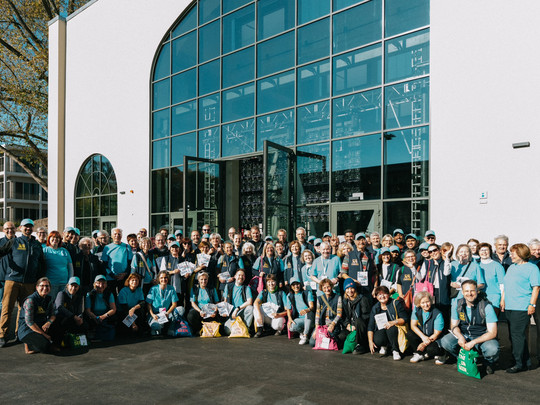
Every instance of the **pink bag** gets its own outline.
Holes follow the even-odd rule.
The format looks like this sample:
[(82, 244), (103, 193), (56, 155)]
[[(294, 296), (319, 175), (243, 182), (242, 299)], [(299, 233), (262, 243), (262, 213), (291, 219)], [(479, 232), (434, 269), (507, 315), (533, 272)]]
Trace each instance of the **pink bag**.
[(424, 281), (426, 282), (416, 282), (414, 286), (415, 287), (415, 291), (414, 296), (415, 296), (420, 292), (426, 291), (430, 293), (433, 297), (434, 291), (434, 287), (432, 283), (428, 281)]
[(325, 324), (325, 326), (317, 326), (315, 334), (316, 334), (316, 342), (313, 350), (327, 350), (338, 351), (338, 346), (336, 340), (331, 337), (328, 333), (328, 328)]

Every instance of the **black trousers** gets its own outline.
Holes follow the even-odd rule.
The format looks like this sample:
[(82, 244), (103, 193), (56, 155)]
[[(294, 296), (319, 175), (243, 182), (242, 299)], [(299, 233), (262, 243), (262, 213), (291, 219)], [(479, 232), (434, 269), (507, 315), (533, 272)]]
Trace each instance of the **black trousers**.
[[(353, 324), (357, 333), (356, 334), (356, 344), (365, 349), (369, 347), (368, 343), (367, 332), (367, 325), (365, 321), (361, 318), (357, 318)], [(344, 327), (338, 336), (338, 344), (342, 347), (345, 340), (350, 332)]]
[(390, 350), (399, 352), (398, 335), (398, 330), (396, 326), (392, 326), (390, 329), (375, 330), (373, 340), (376, 346), (380, 348), (380, 347), (385, 346)]
[(80, 326), (76, 324), (75, 320), (72, 318), (59, 318), (57, 317), (55, 321), (51, 326), (49, 332), (54, 344), (60, 347), (63, 338), (66, 333), (83, 334), (87, 334), (89, 329), (88, 323), (83, 319), (83, 322)]
[(409, 346), (413, 351), (414, 353), (425, 354), (427, 353), (431, 358), (443, 354), (444, 350), (443, 351), (437, 342), (432, 342), (425, 348), (423, 352), (417, 350), (418, 346), (422, 343), (422, 339), (413, 331), (409, 330), (407, 334), (407, 338), (409, 342)]
[(515, 366), (519, 368), (524, 368), (528, 367), (530, 360), (527, 337), (528, 332), (529, 320), (530, 317), (526, 311), (507, 310), (505, 311), (512, 347), (512, 352), (515, 362)]
[(21, 339), (22, 342), (28, 345), (30, 350), (34, 351), (43, 352), (41, 353), (48, 352), (50, 347), (50, 343), (48, 339), (47, 339), (42, 335), (33, 331)]

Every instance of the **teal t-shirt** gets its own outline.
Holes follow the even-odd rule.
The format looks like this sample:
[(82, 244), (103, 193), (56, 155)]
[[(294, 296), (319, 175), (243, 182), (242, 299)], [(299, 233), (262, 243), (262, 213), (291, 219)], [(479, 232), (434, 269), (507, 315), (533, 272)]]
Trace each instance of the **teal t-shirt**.
[(69, 266), (72, 262), (71, 257), (68, 251), (62, 247), (55, 249), (47, 245), (43, 250), (46, 263), (46, 276), (49, 278), (51, 285), (67, 284), (69, 277)]
[(144, 301), (144, 296), (142, 290), (140, 287), (133, 291), (128, 287), (124, 287), (118, 295), (118, 304), (126, 304), (130, 309), (136, 305), (141, 301)]
[[(97, 293), (96, 296), (95, 300), (94, 307), (92, 310), (93, 313), (98, 316), (102, 315), (107, 312), (107, 307), (102, 293)], [(85, 299), (85, 304), (86, 308), (92, 308), (91, 305), (91, 301), (90, 296), (88, 293)], [(115, 303), (114, 295), (111, 292), (109, 299), (109, 304), (111, 304)]]
[(505, 304), (505, 309), (509, 310), (526, 311), (530, 302), (533, 286), (540, 286), (540, 269), (535, 265), (527, 262), (522, 264), (512, 264), (508, 269), (504, 278)]
[[(244, 300), (242, 296), (242, 286), (238, 286), (234, 283), (232, 294), (232, 303), (231, 303), (235, 308), (239, 307), (244, 304)], [(246, 300), (252, 299), (252, 294), (251, 290), (248, 286), (245, 290), (246, 290)], [(228, 297), (230, 285), (226, 285), (224, 297)]]
[[(493, 307), (491, 304), (487, 304), (485, 308), (486, 316), (486, 323), (494, 323), (498, 322), (498, 319)], [(451, 319), (454, 320), (459, 320), (458, 312), (457, 311), (457, 300), (454, 300), (452, 304), (451, 311)], [(470, 307), (468, 307), (465, 303), (466, 311), (468, 319), (471, 319), (471, 314), (472, 312)]]
[[(434, 321), (434, 330), (438, 331), (442, 331), (444, 328), (444, 319), (441, 313), (439, 313), (436, 317)], [(425, 323), (428, 318), (429, 314), (429, 312), (422, 311), (423, 324)], [(416, 316), (416, 311), (412, 311), (411, 321), (412, 320), (418, 321), (417, 314)]]

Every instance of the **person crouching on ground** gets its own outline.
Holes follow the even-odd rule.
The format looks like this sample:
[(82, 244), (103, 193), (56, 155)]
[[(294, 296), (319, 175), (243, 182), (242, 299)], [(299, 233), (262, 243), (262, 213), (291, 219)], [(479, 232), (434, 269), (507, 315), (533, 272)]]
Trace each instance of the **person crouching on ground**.
[(343, 287), (345, 291), (343, 299), (343, 316), (341, 323), (344, 327), (338, 335), (338, 341), (342, 344), (351, 332), (356, 330), (356, 344), (352, 354), (363, 354), (368, 352), (367, 325), (369, 321), (371, 308), (370, 299), (364, 295), (358, 292), (357, 285), (351, 277), (345, 280)]
[[(262, 336), (264, 324), (270, 325), (272, 329), (276, 331), (274, 335), (280, 335), (285, 325), (287, 313), (285, 307), (289, 304), (286, 295), (277, 286), (278, 278), (276, 274), (268, 274), (266, 277), (266, 288), (260, 293), (255, 301), (254, 308), (254, 312), (257, 329), (257, 331), (254, 337), (258, 338)], [(274, 303), (277, 307), (276, 312), (272, 314), (272, 317), (263, 311), (262, 305), (266, 303)]]
[[(148, 323), (151, 329), (151, 334), (155, 336), (162, 334), (166, 334), (169, 323), (172, 313), (177, 307), (178, 301), (178, 297), (173, 287), (167, 283), (170, 281), (168, 272), (163, 270), (158, 273), (158, 280), (159, 284), (152, 287), (147, 295), (146, 300), (149, 314)], [(184, 314), (181, 311), (180, 315)]]
[(191, 291), (191, 297), (190, 299), (192, 307), (187, 316), (187, 320), (193, 330), (197, 333), (202, 329), (202, 319), (206, 319), (209, 321), (221, 321), (217, 308), (216, 308), (212, 314), (207, 314), (203, 311), (208, 304), (217, 304), (219, 301), (216, 289), (208, 287), (209, 281), (209, 274), (202, 270), (198, 275), (198, 286), (194, 285)]
[(435, 298), (427, 291), (423, 291), (418, 293), (414, 299), (415, 307), (412, 312), (411, 323), (411, 329), (407, 335), (410, 345), (414, 351), (413, 357), (409, 360), (412, 364), (420, 361), (440, 355), (442, 351), (437, 340), (441, 337), (444, 329), (444, 319), (440, 310), (434, 307)]
[[(289, 332), (296, 332), (300, 333), (300, 339), (299, 344), (302, 345), (308, 343), (311, 330), (314, 324), (315, 316), (314, 298), (311, 290), (302, 290), (302, 284), (299, 278), (293, 276), (290, 280), (291, 291), (287, 296), (289, 303), (287, 307), (288, 323)], [(291, 243), (291, 247), (296, 246)]]
[[(461, 348), (468, 351), (474, 349), (481, 351), (486, 362), (486, 373), (493, 374), (494, 370), (494, 366), (499, 357), (499, 344), (497, 340), (497, 318), (493, 306), (486, 300), (478, 297), (478, 291), (477, 282), (473, 280), (466, 280), (461, 285), (461, 290), (463, 294), (463, 298), (459, 298), (452, 303), (451, 318), (451, 333), (444, 336), (441, 340), (441, 347), (450, 355), (457, 357)], [(437, 357), (435, 362), (438, 366), (443, 364), (448, 360), (447, 355)]]
[(249, 330), (253, 323), (253, 301), (251, 289), (248, 286), (244, 285), (245, 277), (245, 269), (238, 268), (234, 276), (235, 284), (227, 284), (224, 291), (224, 301), (234, 306), (234, 308), (231, 312), (229, 318), (224, 325), (224, 331), (226, 335), (230, 335), (232, 323), (239, 317), (240, 317)]
[[(332, 337), (336, 338), (339, 334), (340, 322), (342, 315), (342, 300), (341, 296), (333, 291), (334, 287), (334, 283), (329, 278), (325, 278), (319, 282), (319, 287), (323, 294), (318, 297), (315, 321), (316, 328), (325, 325), (328, 327), (327, 331)], [(313, 333), (310, 339), (310, 345), (315, 347), (316, 339), (316, 333)]]
[(107, 282), (105, 276), (99, 274), (95, 279), (93, 284), (94, 288), (87, 295), (85, 299), (85, 315), (88, 320), (91, 330), (95, 332), (95, 338), (105, 340), (114, 340), (114, 330), (116, 318), (116, 302), (111, 290), (107, 289)]

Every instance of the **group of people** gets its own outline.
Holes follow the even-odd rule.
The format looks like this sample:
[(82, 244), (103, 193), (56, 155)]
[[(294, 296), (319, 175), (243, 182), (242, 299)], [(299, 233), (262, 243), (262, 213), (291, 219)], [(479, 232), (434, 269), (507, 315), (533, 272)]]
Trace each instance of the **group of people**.
[(3, 293), (0, 323), (0, 347), (5, 345), (15, 302), (20, 306), (17, 335), (28, 353), (58, 350), (67, 333), (88, 335), (91, 339), (113, 340), (117, 332), (127, 335), (167, 335), (179, 320), (184, 320), (196, 335), (206, 321), (219, 323), (222, 334), (229, 335), (234, 322), (240, 318), (254, 338), (270, 334), (299, 334), (299, 343), (319, 347), (321, 332), (339, 348), (353, 336), (354, 354), (375, 353), (401, 361), (408, 341), (412, 364), (432, 358), (438, 364), (444, 364), (457, 356), (460, 350), (476, 350), (482, 354), (487, 374), (494, 373), (499, 356), (498, 321), (503, 318), (508, 325), (514, 362), (506, 371), (510, 373), (524, 371), (532, 366), (527, 338), (531, 314), (538, 328), (540, 324), (536, 310), (540, 285), (540, 240), (509, 246), (507, 236), (495, 237), (494, 246), (471, 239), (456, 248), (450, 243), (437, 244), (435, 231), (427, 231), (423, 238), (396, 229), (388, 235), (357, 233), (347, 229), (341, 237), (326, 231), (321, 238), (307, 235), (304, 228), (297, 228), (294, 240), (290, 241), (285, 229), (263, 238), (257, 225), (240, 233), (232, 227), (224, 239), (207, 225), (185, 237), (179, 229), (172, 235), (164, 228), (151, 240), (143, 227), (137, 234), (128, 234), (124, 244), (122, 229), (94, 231), (90, 237), (81, 237), (79, 229), (67, 227), (62, 234), (39, 227), (33, 237), (33, 221), (25, 218), (20, 225), (21, 236), (16, 236), (14, 224), (4, 223), (5, 238), (0, 239), (1, 275)]

